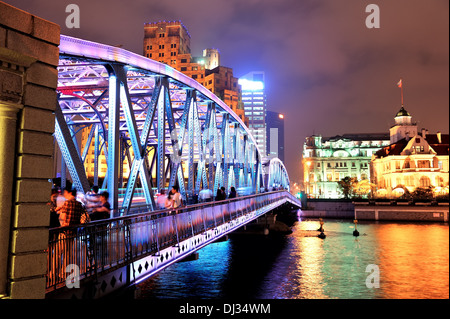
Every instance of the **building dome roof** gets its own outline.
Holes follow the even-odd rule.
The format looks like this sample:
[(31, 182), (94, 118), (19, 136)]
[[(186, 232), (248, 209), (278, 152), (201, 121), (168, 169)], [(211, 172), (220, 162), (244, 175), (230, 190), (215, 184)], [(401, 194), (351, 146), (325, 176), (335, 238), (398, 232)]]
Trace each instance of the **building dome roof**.
[(407, 116), (412, 116), (404, 109), (403, 105), (400, 110), (397, 112), (396, 117)]

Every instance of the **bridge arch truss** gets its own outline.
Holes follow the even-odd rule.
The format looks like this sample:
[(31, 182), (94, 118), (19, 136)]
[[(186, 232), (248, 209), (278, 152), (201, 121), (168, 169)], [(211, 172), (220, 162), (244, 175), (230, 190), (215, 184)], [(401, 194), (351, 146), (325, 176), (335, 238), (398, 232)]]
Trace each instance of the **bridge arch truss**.
[[(113, 209), (122, 208), (126, 214), (129, 210), (138, 184), (150, 210), (155, 210), (154, 193), (178, 185), (183, 196), (188, 197), (198, 193), (202, 189), (208, 188), (215, 194), (219, 187), (224, 186), (227, 190), (231, 187), (252, 189), (252, 193), (257, 193), (266, 186), (263, 168), (263, 159), (249, 130), (241, 120), (226, 104), (196, 81), (166, 65), (119, 48), (61, 35), (60, 52), (60, 64), (58, 68), (58, 103), (55, 113), (55, 137), (62, 154), (61, 177), (65, 181), (65, 165), (78, 192), (85, 193), (91, 188), (86, 174), (88, 153), (94, 155), (89, 169), (93, 171), (94, 183), (110, 193), (110, 204)], [(283, 189), (288, 189), (289, 181), (286, 170), (280, 161), (272, 161), (268, 182), (276, 181)], [(103, 183), (99, 185), (99, 168), (102, 155), (108, 167)], [(121, 205), (119, 205), (119, 191), (121, 187), (125, 189)], [(81, 131), (83, 141), (80, 146)]]
[(265, 187), (269, 190), (277, 189), (281, 189), (290, 190), (290, 182), (288, 173), (286, 168), (282, 161), (278, 158), (273, 158), (263, 163), (264, 179)]

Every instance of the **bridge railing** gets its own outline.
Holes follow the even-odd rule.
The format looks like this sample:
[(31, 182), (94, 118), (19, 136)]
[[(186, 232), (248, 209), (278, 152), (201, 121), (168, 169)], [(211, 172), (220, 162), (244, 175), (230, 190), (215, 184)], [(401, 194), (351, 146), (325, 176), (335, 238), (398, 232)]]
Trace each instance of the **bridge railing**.
[(65, 285), (68, 278), (72, 278), (70, 271), (75, 268), (80, 280), (89, 277), (95, 278), (103, 271), (116, 269), (146, 256), (155, 254), (168, 247), (173, 246), (182, 241), (264, 207), (280, 200), (291, 197), (295, 201), (295, 197), (285, 191), (265, 193), (216, 202), (209, 202), (185, 207), (175, 210), (165, 210), (149, 212), (145, 205), (134, 207), (131, 215), (93, 222), (73, 227), (62, 227), (50, 229), (49, 236), (47, 275), (47, 291), (51, 291)]

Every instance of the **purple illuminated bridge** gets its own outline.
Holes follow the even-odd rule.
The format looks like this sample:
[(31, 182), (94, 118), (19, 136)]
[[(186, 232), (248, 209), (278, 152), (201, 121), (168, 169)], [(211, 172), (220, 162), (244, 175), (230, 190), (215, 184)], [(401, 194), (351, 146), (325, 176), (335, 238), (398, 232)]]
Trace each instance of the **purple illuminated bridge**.
[[(111, 219), (88, 223), (78, 227), (51, 229), (48, 263), (47, 297), (88, 297), (97, 298), (145, 279), (206, 245), (254, 220), (275, 208), (286, 205), (291, 209), (300, 208), (300, 202), (289, 193), (290, 181), (285, 167), (279, 159), (265, 159), (258, 150), (255, 140), (243, 122), (223, 101), (193, 79), (166, 65), (119, 48), (61, 35), (58, 75), (58, 103), (55, 113), (55, 138), (59, 147), (58, 167), (63, 187), (68, 177), (66, 171), (81, 197), (95, 185), (110, 193)], [(156, 206), (155, 199), (163, 189), (170, 189), (177, 184), (187, 206), (175, 211), (161, 210)], [(220, 187), (235, 188), (238, 193), (238, 198), (217, 202), (198, 202), (198, 196), (202, 190), (215, 194)], [(81, 288), (74, 288), (78, 282)]]

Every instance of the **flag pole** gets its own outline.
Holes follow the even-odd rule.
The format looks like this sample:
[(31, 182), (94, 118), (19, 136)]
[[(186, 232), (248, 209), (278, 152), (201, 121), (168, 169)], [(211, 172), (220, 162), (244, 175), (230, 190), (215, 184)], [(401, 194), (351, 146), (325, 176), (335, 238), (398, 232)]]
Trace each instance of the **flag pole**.
[(402, 108), (404, 106), (403, 93), (403, 86), (401, 83), (401, 98)]
[(403, 101), (403, 89), (402, 78), (401, 78), (397, 85), (401, 88), (401, 100), (402, 108), (404, 104)]

